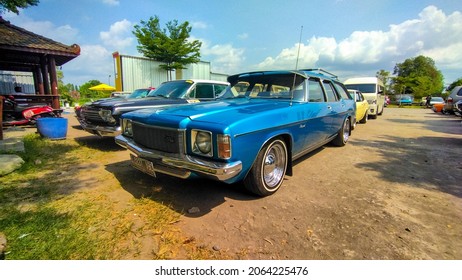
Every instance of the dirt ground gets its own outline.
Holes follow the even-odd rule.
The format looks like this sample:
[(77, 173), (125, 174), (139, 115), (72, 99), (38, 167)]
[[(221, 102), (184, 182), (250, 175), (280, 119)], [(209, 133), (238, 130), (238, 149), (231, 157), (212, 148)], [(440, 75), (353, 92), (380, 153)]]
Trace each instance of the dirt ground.
[[(92, 163), (92, 171), (87, 173), (87, 185), (99, 177), (98, 184), (112, 184), (118, 180), (122, 188), (110, 194), (114, 200), (123, 202), (134, 197), (150, 196), (153, 192), (161, 192), (163, 198), (170, 197), (168, 203), (182, 216), (177, 226), (185, 236), (204, 246), (218, 250), (238, 259), (462, 259), (462, 131), (461, 118), (434, 113), (427, 109), (386, 108), (384, 115), (357, 126), (345, 147), (340, 148), (328, 145), (298, 160), (294, 168), (294, 176), (287, 177), (282, 187), (274, 196), (258, 198), (245, 193), (241, 184), (229, 185), (207, 180), (186, 181), (163, 175), (153, 178), (130, 167), (129, 153), (116, 145), (112, 139), (101, 139), (80, 130), (72, 114), (67, 115), (70, 121), (69, 136), (84, 144), (114, 152), (102, 162)], [(150, 252), (152, 248), (143, 248), (144, 252)]]

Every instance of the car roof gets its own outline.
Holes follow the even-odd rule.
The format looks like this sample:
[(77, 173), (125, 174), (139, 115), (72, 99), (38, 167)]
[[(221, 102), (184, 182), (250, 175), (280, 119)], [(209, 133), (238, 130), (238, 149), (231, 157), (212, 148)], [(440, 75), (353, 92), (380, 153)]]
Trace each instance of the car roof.
[(163, 82), (164, 83), (172, 82), (185, 81), (191, 81), (195, 83), (212, 83), (217, 84), (228, 85), (229, 83), (225, 81), (212, 80), (200, 79), (178, 79), (180, 80), (175, 80)]
[(381, 86), (384, 86), (384, 84), (382, 80), (376, 77), (358, 77), (356, 78), (350, 78), (344, 81), (343, 83), (344, 85), (348, 85), (353, 84), (353, 85), (358, 84), (377, 84)]
[(231, 82), (236, 80), (242, 77), (246, 77), (262, 75), (277, 75), (294, 74), (299, 75), (306, 78), (311, 77), (317, 77), (321, 79), (326, 79), (330, 80), (339, 81), (337, 76), (325, 70), (319, 68), (317, 69), (312, 69), (290, 70), (279, 70), (259, 71), (245, 72), (229, 76), (227, 81)]

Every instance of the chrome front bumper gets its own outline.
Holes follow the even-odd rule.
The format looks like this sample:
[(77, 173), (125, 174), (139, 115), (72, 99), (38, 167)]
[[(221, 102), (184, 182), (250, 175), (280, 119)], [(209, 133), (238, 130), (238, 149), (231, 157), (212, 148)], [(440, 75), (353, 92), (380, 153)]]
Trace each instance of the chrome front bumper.
[(121, 134), (121, 129), (120, 125), (115, 127), (111, 126), (103, 126), (90, 124), (79, 118), (78, 119), (80, 123), (80, 124), (84, 130), (92, 134), (97, 135), (101, 137), (114, 137)]
[(121, 135), (114, 137), (117, 144), (127, 149), (139, 157), (150, 161), (153, 163), (154, 171), (181, 178), (188, 178), (193, 172), (201, 176), (220, 181), (227, 181), (238, 175), (242, 170), (242, 161), (223, 163), (225, 162), (215, 162), (206, 160), (188, 155), (183, 155), (173, 156), (169, 154), (145, 148), (138, 146), (132, 139)]

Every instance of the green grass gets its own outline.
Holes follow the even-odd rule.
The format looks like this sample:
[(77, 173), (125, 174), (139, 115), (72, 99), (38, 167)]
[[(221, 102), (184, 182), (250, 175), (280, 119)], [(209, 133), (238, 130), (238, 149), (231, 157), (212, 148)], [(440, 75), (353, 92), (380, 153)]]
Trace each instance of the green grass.
[(66, 259), (64, 260), (87, 259), (222, 259), (229, 258), (220, 253), (197, 246), (195, 242), (184, 236), (174, 224), (180, 219), (180, 214), (164, 204), (148, 197), (138, 199), (134, 198), (120, 205), (108, 194), (115, 190), (120, 190), (121, 186), (110, 184), (95, 187), (76, 191), (68, 191), (73, 186), (80, 183), (82, 174), (76, 166), (80, 164), (91, 163), (107, 157), (109, 152), (94, 149), (80, 145), (72, 139), (57, 141), (44, 139), (34, 133), (24, 138), (26, 153), (19, 154), (26, 162), (19, 170), (0, 178), (0, 231), (7, 237), (6, 259), (19, 260)]

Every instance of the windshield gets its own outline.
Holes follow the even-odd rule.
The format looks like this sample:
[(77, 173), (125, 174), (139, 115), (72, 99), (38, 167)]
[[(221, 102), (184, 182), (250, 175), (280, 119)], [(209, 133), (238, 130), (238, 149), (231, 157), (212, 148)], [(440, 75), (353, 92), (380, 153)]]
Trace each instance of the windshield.
[(347, 89), (357, 90), (363, 93), (376, 93), (376, 84), (347, 84), (345, 85)]
[(150, 93), (149, 93), (148, 97), (157, 97), (174, 98), (172, 99), (178, 98), (182, 98), (187, 92), (189, 88), (193, 85), (193, 81), (188, 81), (180, 80), (178, 81), (172, 81), (161, 84), (160, 86)]
[(249, 98), (280, 99), (289, 99), (294, 98), (294, 100), (304, 100), (304, 84), (305, 78), (301, 76), (292, 74), (269, 74), (264, 75), (260, 73), (255, 73), (257, 74), (245, 75), (236, 78), (225, 91), (221, 97), (224, 98), (234, 98), (245, 97)]
[(142, 98), (146, 97), (146, 96), (149, 92), (152, 89), (136, 89), (134, 92), (127, 96), (127, 98)]

